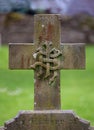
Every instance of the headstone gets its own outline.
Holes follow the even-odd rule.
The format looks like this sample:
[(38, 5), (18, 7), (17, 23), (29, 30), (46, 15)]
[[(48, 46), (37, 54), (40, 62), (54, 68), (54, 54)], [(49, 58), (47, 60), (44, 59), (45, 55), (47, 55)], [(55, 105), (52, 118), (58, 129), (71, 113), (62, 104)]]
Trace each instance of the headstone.
[(60, 46), (60, 16), (58, 15), (46, 15), (40, 14), (42, 15), (36, 15), (35, 18), (35, 22), (34, 43), (36, 44), (10, 44), (9, 57), (10, 61), (9, 62), (10, 69), (34, 69), (35, 75), (35, 90), (34, 95), (35, 93), (34, 102), (34, 111), (21, 111), (17, 117), (5, 123), (4, 128), (4, 130), (28, 130), (26, 129), (33, 130), (85, 130), (91, 130), (90, 123), (87, 121), (81, 119), (74, 114), (73, 111), (63, 111), (61, 110), (60, 99), (60, 69), (84, 69), (85, 65), (85, 56), (84, 45), (82, 44), (78, 45), (72, 44), (61, 44)]

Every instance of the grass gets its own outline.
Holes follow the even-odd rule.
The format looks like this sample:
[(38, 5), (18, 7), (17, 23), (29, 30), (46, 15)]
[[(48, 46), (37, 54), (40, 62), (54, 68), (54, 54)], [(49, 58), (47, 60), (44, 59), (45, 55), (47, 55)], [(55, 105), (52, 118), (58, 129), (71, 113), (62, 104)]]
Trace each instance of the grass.
[[(8, 67), (8, 49), (7, 47), (4, 47), (0, 48), (0, 126), (4, 124), (4, 122), (10, 119), (15, 117), (20, 110), (28, 110), (33, 109), (34, 92), (33, 79), (33, 71), (27, 70), (24, 71), (20, 70), (9, 70)], [(62, 109), (70, 109), (74, 111), (78, 115), (82, 118), (86, 118), (85, 119), (90, 121), (92, 126), (93, 124), (94, 126), (94, 112), (93, 114), (94, 108), (94, 57), (93, 59), (94, 51), (94, 46), (87, 46), (86, 49), (86, 70), (65, 70), (61, 71), (61, 97)]]

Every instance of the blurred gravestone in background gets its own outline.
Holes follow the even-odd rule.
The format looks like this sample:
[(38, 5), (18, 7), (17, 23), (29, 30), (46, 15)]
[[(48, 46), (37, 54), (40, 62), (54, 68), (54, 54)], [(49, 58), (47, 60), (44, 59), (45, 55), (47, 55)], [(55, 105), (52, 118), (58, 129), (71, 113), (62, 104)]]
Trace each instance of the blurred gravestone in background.
[[(33, 40), (33, 18), (32, 14), (39, 13), (55, 13), (62, 14), (62, 19), (61, 17), (62, 23), (62, 34), (61, 41), (66, 43), (71, 42), (75, 43), (76, 42), (94, 43), (94, 36), (93, 38), (94, 32), (94, 0), (81, 0), (77, 1), (73, 0), (18, 0), (0, 0), (0, 13), (1, 11), (0, 18), (0, 31), (2, 38), (2, 43), (15, 42), (32, 42)], [(18, 12), (22, 14), (17, 14)], [(29, 14), (30, 15), (25, 15), (25, 14)]]

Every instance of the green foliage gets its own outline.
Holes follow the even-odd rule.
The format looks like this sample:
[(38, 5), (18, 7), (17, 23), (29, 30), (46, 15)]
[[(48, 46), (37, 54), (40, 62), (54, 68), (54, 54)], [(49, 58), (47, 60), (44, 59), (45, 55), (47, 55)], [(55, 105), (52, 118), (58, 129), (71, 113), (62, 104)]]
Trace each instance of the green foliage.
[[(9, 70), (8, 67), (8, 49), (7, 47), (3, 47), (1, 48), (0, 49), (0, 125), (3, 125), (5, 121), (15, 117), (20, 110), (28, 110), (33, 109), (34, 91), (34, 78), (33, 71), (27, 70)], [(93, 112), (94, 108), (94, 87), (93, 89), (94, 83), (94, 63), (93, 56), (94, 46), (88, 46), (86, 49), (86, 70), (62, 70), (61, 73), (61, 95), (62, 109), (70, 109), (76, 112), (76, 114), (83, 118), (84, 118), (91, 121), (91, 124), (94, 125), (93, 120), (94, 122), (94, 116)]]

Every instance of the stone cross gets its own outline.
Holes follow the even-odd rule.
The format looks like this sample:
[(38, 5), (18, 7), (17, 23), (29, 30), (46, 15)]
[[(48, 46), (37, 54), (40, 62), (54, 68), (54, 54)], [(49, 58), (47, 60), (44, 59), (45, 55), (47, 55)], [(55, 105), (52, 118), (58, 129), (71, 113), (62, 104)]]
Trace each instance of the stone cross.
[(60, 15), (52, 15), (38, 14), (40, 15), (35, 15), (34, 20), (34, 44), (32, 43), (22, 43), (16, 44), (14, 43), (9, 45), (9, 68), (12, 69), (34, 69), (35, 74), (34, 79), (34, 87), (35, 94), (34, 97), (34, 109), (37, 110), (48, 110), (57, 109), (57, 110), (61, 108), (60, 93), (60, 70), (63, 69), (84, 69), (85, 63), (85, 55), (84, 44), (61, 44), (60, 36), (61, 32), (60, 27)]
[(58, 15), (45, 15), (41, 14), (35, 16), (35, 20), (34, 24), (35, 28), (34, 37), (34, 44), (27, 43), (23, 44), (10, 44), (9, 47), (9, 65), (11, 69), (34, 69), (35, 75), (35, 90), (34, 105), (34, 109), (36, 110), (28, 111), (21, 111), (18, 116), (17, 116), (13, 119), (5, 123), (4, 127), (0, 129), (3, 130), (93, 130), (94, 128), (94, 127), (90, 127), (90, 126), (89, 122), (81, 119), (75, 115), (73, 111), (68, 110), (64, 111), (60, 110), (60, 69), (84, 69), (85, 63), (85, 57), (84, 44), (61, 44), (60, 39), (60, 16)]

